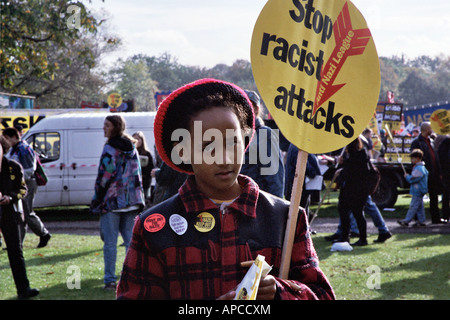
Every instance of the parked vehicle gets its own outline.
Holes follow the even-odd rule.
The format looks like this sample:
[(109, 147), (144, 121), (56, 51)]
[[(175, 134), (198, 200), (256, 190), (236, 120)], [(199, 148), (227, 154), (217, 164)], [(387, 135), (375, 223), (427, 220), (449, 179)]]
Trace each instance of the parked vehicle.
[[(409, 192), (408, 187), (409, 189), (409, 184), (406, 180), (404, 176), (404, 172), (402, 168), (400, 163), (388, 162), (385, 163), (381, 162), (376, 162), (375, 165), (379, 170), (381, 175), (381, 179), (377, 191), (372, 196), (373, 200), (379, 208), (393, 208), (397, 200), (398, 194), (402, 192), (403, 187), (405, 193)], [(402, 163), (407, 173), (410, 173), (412, 169), (411, 163)]]
[[(98, 171), (98, 166), (105, 139), (103, 129), (104, 118), (112, 113), (106, 113), (92, 112), (94, 113), (67, 114), (48, 116), (33, 125), (23, 137), (30, 144), (39, 156), (48, 178), (48, 183), (44, 186), (39, 186), (34, 205), (36, 207), (68, 206), (75, 205), (89, 205), (94, 193), (94, 186)], [(154, 147), (153, 125), (155, 112), (133, 112), (131, 113), (121, 113), (126, 122), (126, 132), (131, 135), (138, 130), (143, 131), (146, 138), (149, 149), (153, 151)]]

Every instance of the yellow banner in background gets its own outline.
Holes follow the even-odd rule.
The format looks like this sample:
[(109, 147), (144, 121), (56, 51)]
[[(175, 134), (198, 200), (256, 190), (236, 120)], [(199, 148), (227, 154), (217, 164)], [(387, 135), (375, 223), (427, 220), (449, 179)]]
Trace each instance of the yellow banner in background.
[(441, 135), (445, 135), (450, 134), (450, 111), (445, 109), (438, 109), (433, 112), (430, 118), (430, 124), (432, 128), (433, 131), (437, 134)]
[(45, 115), (26, 115), (14, 116), (0, 115), (0, 121), (1, 127), (0, 129), (2, 130), (9, 127), (15, 127), (19, 125), (23, 127), (23, 133), (27, 132), (29, 128), (42, 119), (45, 118)]

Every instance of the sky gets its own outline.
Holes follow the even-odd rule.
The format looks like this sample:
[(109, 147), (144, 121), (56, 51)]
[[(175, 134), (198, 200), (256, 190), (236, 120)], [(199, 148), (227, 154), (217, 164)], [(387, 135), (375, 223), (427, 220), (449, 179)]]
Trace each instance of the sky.
[[(250, 60), (250, 45), (253, 28), (260, 12), (267, 1), (262, 0), (106, 0), (94, 0), (86, 5), (98, 12), (105, 10), (109, 16), (109, 29), (122, 39), (123, 45), (121, 49), (107, 58), (106, 62), (109, 66), (120, 57), (124, 59), (136, 54), (144, 54), (150, 56), (158, 56), (165, 52), (177, 58), (178, 62), (184, 65), (210, 67), (222, 63), (230, 65), (238, 59)], [(450, 0), (354, 0), (352, 1), (364, 16), (372, 33), (379, 56), (387, 57), (404, 55), (408, 58), (414, 58), (421, 55), (436, 56), (441, 54), (450, 55)]]

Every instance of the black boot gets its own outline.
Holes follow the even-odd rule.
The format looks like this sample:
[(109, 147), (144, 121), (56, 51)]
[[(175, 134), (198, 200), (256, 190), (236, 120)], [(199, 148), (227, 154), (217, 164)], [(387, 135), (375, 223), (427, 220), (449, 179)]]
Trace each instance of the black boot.
[(39, 294), (39, 290), (37, 289), (28, 287), (26, 290), (20, 293), (18, 293), (18, 299), (21, 300), (28, 299), (36, 296)]

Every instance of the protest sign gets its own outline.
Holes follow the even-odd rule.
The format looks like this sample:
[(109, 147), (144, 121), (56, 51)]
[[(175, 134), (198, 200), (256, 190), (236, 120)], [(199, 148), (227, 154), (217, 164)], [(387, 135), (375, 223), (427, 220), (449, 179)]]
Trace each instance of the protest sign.
[(445, 109), (439, 109), (435, 111), (431, 114), (430, 120), (430, 124), (434, 132), (440, 135), (443, 135), (450, 134), (450, 111)]
[(251, 45), (251, 60), (253, 73), (258, 89), (270, 112), (284, 136), (299, 149), (296, 175), (294, 182), (281, 264), (280, 277), (287, 278), (293, 241), (306, 165), (307, 153), (325, 153), (342, 148), (358, 137), (368, 123), (377, 104), (380, 85), (380, 71), (378, 57), (372, 36), (362, 15), (350, 1), (340, 0), (299, 0), (285, 1), (269, 0), (261, 11), (254, 28)]
[(285, 137), (300, 149), (310, 153), (324, 153), (344, 147), (358, 136), (367, 125), (377, 104), (380, 85), (380, 70), (377, 52), (370, 32), (362, 15), (350, 1), (338, 0), (279, 1), (269, 0), (258, 17), (253, 33), (251, 47), (251, 60), (254, 77), (259, 91), (272, 116)]

